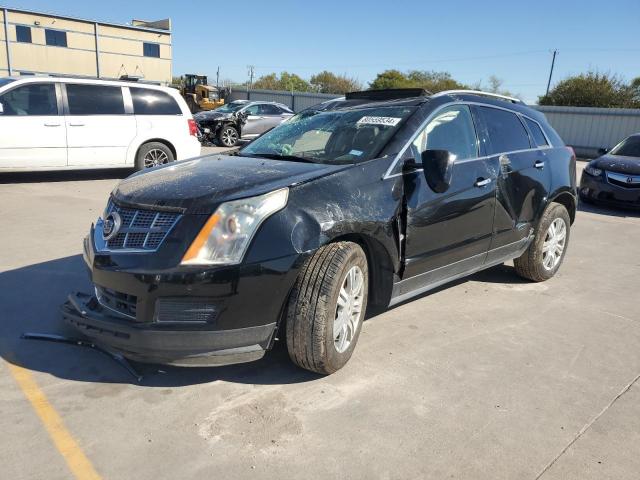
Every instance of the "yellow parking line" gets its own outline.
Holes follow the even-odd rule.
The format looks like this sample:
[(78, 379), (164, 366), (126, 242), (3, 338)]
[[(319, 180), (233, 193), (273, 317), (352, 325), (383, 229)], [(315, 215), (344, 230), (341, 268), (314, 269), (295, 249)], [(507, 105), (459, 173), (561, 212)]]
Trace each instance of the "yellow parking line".
[(63, 423), (62, 419), (37, 384), (32, 374), (27, 370), (19, 366), (8, 364), (10, 372), (29, 401), (43, 424), (60, 454), (62, 455), (75, 478), (79, 480), (100, 480), (101, 478)]

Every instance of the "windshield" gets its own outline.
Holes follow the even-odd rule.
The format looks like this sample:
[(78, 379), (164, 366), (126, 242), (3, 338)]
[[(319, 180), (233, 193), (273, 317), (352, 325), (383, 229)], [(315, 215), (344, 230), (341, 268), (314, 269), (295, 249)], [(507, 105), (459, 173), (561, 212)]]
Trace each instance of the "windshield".
[(609, 152), (613, 155), (627, 156), (634, 157), (640, 157), (640, 136), (631, 136), (623, 141), (613, 149)]
[(404, 119), (408, 118), (416, 107), (395, 107), (378, 107), (326, 112), (309, 111), (295, 117), (263, 135), (242, 149), (240, 155), (248, 155), (278, 157), (278, 156), (331, 164), (360, 162), (375, 158), (398, 129)]
[(249, 104), (245, 102), (232, 102), (228, 104), (226, 104), (216, 109), (215, 111), (223, 113), (232, 113), (236, 112), (245, 106)]
[(2, 87), (16, 80), (14, 79), (10, 79), (4, 78), (6, 79), (0, 79), (0, 87)]

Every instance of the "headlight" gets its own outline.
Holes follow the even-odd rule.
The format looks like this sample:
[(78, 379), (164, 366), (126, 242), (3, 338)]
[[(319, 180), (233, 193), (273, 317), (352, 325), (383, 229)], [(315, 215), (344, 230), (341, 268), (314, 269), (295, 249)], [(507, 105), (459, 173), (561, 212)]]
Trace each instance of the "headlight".
[(590, 165), (587, 165), (584, 169), (585, 172), (592, 176), (600, 176), (602, 173), (602, 169), (599, 169), (594, 167)]
[(223, 203), (208, 220), (188, 249), (182, 260), (182, 265), (206, 265), (237, 264), (241, 262), (251, 240), (262, 222), (271, 215), (286, 206), (288, 197), (288, 187), (259, 196)]

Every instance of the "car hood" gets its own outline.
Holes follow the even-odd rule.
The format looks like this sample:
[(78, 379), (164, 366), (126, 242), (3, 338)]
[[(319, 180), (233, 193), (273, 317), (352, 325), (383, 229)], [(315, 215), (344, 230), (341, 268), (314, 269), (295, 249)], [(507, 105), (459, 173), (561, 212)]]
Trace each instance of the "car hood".
[(219, 204), (225, 201), (259, 195), (280, 188), (294, 185), (350, 168), (353, 165), (328, 165), (237, 156), (215, 155), (177, 162), (137, 173), (121, 181), (112, 192), (112, 197), (121, 204), (145, 208), (164, 209), (196, 214), (212, 213)]
[(608, 154), (598, 158), (592, 162), (592, 165), (597, 168), (619, 173), (623, 174), (636, 175), (640, 175), (640, 158), (634, 157), (629, 157), (613, 155)]
[(211, 110), (213, 111), (200, 112), (194, 115), (194, 119), (198, 122), (205, 121), (210, 121), (217, 120), (228, 119), (233, 117), (233, 113), (216, 112), (215, 110)]

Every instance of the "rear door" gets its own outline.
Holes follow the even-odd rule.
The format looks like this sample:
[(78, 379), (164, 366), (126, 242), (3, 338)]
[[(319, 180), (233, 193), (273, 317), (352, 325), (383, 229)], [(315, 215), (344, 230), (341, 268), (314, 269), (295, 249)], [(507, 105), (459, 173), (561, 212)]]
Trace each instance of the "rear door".
[(281, 109), (277, 106), (273, 104), (262, 104), (259, 110), (259, 114), (264, 117), (265, 123), (264, 121), (265, 129), (261, 133), (277, 126), (284, 121), (286, 117)]
[[(490, 159), (481, 156), (471, 112), (467, 105), (454, 105), (438, 111), (411, 145), (412, 156), (419, 162), (422, 151), (429, 149), (447, 150), (457, 157), (453, 166), (452, 179), (449, 189), (443, 193), (436, 193), (429, 186), (421, 168), (405, 174), (405, 187), (407, 208), (404, 279), (422, 274), (426, 284), (460, 274), (482, 265), (491, 242), (495, 201), (496, 167)], [(420, 285), (410, 285), (414, 289)]]
[(138, 140), (143, 141), (153, 138), (170, 140), (174, 146), (183, 143), (188, 134), (188, 125), (176, 100), (169, 93), (159, 90), (140, 87), (125, 87), (125, 92), (129, 89), (132, 100), (134, 113), (136, 119)]
[(482, 123), (488, 154), (499, 162), (500, 168), (497, 186), (497, 200), (494, 227), (494, 237), (492, 241), (489, 262), (518, 251), (533, 230), (535, 220), (545, 203), (550, 187), (550, 170), (547, 166), (547, 156), (543, 145), (539, 147), (525, 125), (525, 117), (506, 109), (486, 106), (477, 106), (477, 111)]
[(127, 150), (136, 135), (136, 121), (129, 101), (126, 109), (122, 87), (113, 85), (81, 84), (66, 83), (66, 113), (65, 118), (67, 127), (68, 155), (68, 162), (69, 166), (125, 165), (127, 156)]
[(64, 119), (62, 115), (59, 88), (54, 82), (42, 83), (21, 84), (0, 95), (0, 103), (2, 107), (0, 114), (0, 168), (13, 168), (64, 167), (67, 163), (67, 143)]
[(246, 122), (242, 128), (242, 137), (255, 137), (272, 128), (273, 118), (264, 114), (264, 108), (262, 103), (255, 103), (245, 108), (243, 111), (248, 114)]

